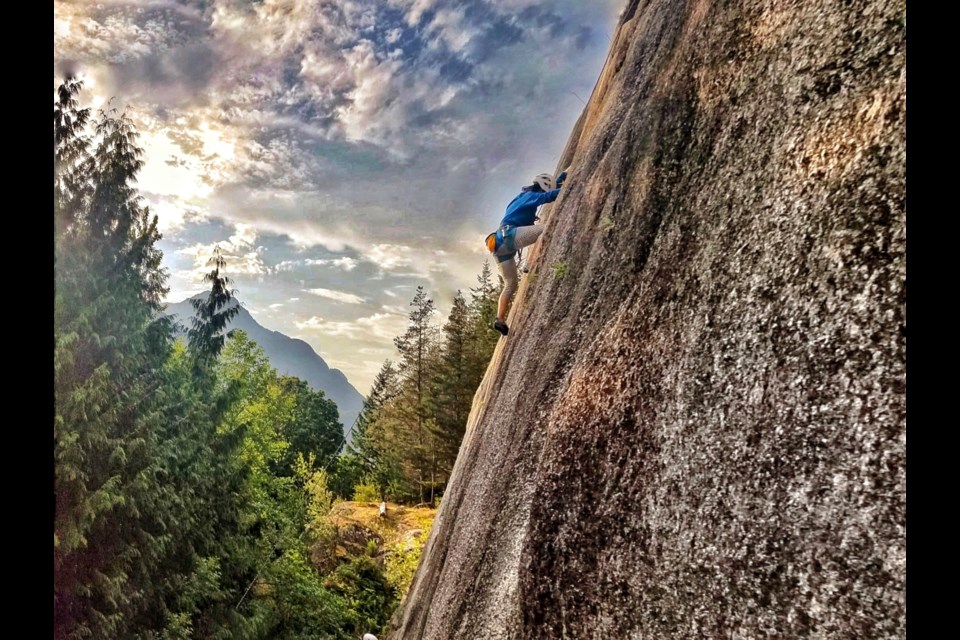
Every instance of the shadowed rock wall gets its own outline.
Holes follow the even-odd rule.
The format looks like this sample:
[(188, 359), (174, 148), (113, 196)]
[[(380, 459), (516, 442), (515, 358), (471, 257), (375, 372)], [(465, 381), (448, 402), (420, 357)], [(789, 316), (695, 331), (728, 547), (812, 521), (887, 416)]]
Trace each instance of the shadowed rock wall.
[(905, 3), (893, 1), (774, 1), (630, 0), (598, 83), (557, 168), (574, 167), (561, 196), (544, 215), (546, 227), (510, 314), (511, 335), (501, 341), (477, 395), (464, 442), (417, 576), (389, 637), (409, 639), (905, 637)]

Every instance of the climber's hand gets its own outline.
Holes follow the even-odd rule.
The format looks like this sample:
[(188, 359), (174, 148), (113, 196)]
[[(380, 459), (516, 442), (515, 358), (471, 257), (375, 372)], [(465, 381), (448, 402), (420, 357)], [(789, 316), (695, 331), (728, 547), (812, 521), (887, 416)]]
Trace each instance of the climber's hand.
[(561, 187), (567, 176), (567, 171), (563, 171), (556, 179), (556, 184), (558, 188)]

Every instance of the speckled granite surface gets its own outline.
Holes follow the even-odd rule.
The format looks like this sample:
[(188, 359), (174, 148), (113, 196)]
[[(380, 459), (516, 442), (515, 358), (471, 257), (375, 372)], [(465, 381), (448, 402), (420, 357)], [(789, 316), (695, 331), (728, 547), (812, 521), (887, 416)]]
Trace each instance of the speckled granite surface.
[(905, 194), (905, 4), (885, 1), (629, 1), (597, 87), (557, 167), (574, 167), (560, 199), (544, 215), (546, 227), (512, 310), (510, 338), (502, 339), (475, 401), (467, 436), (410, 595), (394, 619), (391, 639), (586, 638), (905, 638)]

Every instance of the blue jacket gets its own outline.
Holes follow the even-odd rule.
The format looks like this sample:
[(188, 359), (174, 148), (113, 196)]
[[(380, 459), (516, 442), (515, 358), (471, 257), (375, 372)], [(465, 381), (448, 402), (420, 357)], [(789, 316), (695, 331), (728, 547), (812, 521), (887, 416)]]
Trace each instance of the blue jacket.
[(505, 225), (518, 226), (534, 225), (537, 209), (540, 205), (553, 202), (558, 196), (560, 192), (560, 187), (547, 192), (538, 192), (528, 191), (522, 192), (511, 201), (506, 209), (506, 213), (500, 223), (501, 227)]

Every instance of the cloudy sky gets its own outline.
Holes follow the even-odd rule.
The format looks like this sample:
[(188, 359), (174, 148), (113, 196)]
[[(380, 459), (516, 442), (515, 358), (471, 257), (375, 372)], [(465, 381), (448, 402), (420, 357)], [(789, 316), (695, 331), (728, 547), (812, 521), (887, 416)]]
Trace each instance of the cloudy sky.
[(472, 287), (486, 257), (482, 237), (495, 228), (507, 203), (535, 173), (554, 170), (558, 156), (597, 79), (623, 0), (54, 0), (55, 81), (70, 70), (86, 80), (85, 102), (99, 108), (109, 100), (135, 117), (146, 154), (139, 186), (165, 234), (161, 244), (170, 278), (170, 302), (203, 290), (201, 275), (215, 245), (224, 249), (239, 298), (263, 326), (306, 340), (364, 394), (384, 359), (395, 355), (392, 339), (405, 329), (409, 302), (418, 284), (424, 284), (445, 316), (456, 290)]

